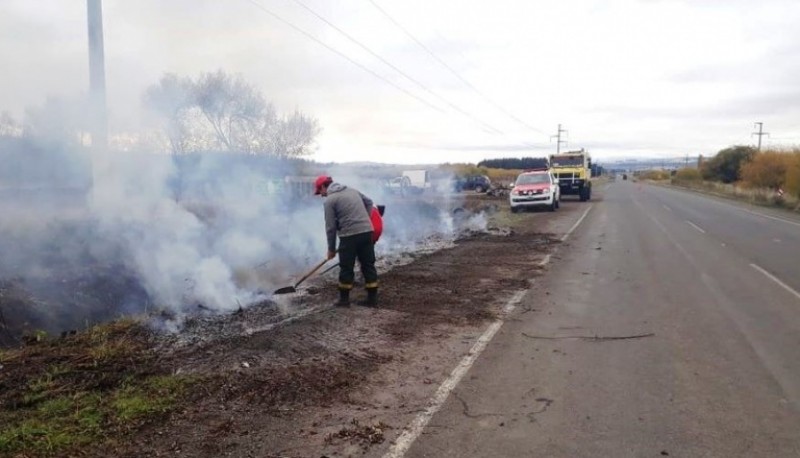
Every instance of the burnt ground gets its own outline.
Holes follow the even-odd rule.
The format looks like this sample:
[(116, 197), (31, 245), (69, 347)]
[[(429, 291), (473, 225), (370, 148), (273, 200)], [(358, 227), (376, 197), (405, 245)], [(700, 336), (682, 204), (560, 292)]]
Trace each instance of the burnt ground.
[(336, 293), (333, 281), (318, 282), (298, 295), (263, 304), (226, 317), (198, 317), (185, 323), (184, 332), (151, 345), (157, 356), (152, 372), (187, 376), (196, 381), (174, 409), (117, 439), (103, 441), (101, 447), (82, 447), (82, 456), (279, 456), (283, 457), (374, 456), (382, 452), (417, 412), (423, 409), (427, 400), (514, 292), (525, 289), (541, 273), (535, 264), (557, 244), (555, 237), (545, 232), (554, 216), (548, 213), (510, 215), (500, 199), (476, 198), (471, 205), (501, 209), (493, 218), (494, 224), (511, 230), (497, 230), (462, 238), (453, 247), (420, 256), (381, 275), (380, 308), (332, 308)]

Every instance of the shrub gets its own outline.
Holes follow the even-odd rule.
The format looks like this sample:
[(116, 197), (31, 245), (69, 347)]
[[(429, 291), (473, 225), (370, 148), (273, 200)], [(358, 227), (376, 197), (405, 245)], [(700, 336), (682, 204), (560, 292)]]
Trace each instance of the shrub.
[(787, 171), (790, 165), (791, 160), (794, 159), (792, 155), (777, 151), (768, 151), (757, 153), (751, 160), (743, 165), (741, 171), (741, 178), (745, 186), (752, 188), (758, 188), (774, 190), (783, 187), (785, 183)]
[(702, 179), (701, 173), (699, 169), (693, 168), (682, 168), (675, 173), (674, 178), (677, 181), (698, 181)]
[(718, 181), (725, 183), (731, 183), (739, 181), (742, 166), (751, 160), (756, 153), (756, 149), (750, 146), (745, 146), (740, 145), (727, 148), (720, 151), (712, 158), (702, 163), (701, 171), (702, 177), (707, 180)]
[(800, 198), (800, 149), (795, 149), (791, 155), (787, 165), (785, 180), (785, 191), (789, 194), (797, 198)]
[(660, 170), (650, 170), (639, 173), (638, 178), (643, 180), (647, 180), (660, 181), (667, 180), (670, 178), (670, 174), (668, 171)]

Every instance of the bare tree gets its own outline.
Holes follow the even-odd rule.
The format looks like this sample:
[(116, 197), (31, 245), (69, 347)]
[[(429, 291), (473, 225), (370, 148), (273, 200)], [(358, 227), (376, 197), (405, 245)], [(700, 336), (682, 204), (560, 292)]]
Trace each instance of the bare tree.
[(195, 101), (211, 125), (221, 146), (231, 151), (237, 150), (247, 143), (248, 133), (252, 132), (257, 124), (261, 121), (267, 105), (263, 97), (258, 90), (246, 82), (239, 76), (231, 76), (221, 70), (211, 73), (206, 73), (200, 76), (195, 86)]
[(236, 150), (252, 154), (274, 154), (274, 139), (275, 133), (279, 125), (279, 120), (277, 112), (272, 104), (266, 103), (259, 117), (244, 123), (239, 123), (236, 132), (237, 133), (235, 145)]
[(190, 78), (182, 77), (172, 74), (165, 74), (158, 83), (149, 87), (145, 92), (143, 99), (145, 106), (164, 117), (166, 121), (165, 130), (171, 146), (172, 152), (176, 154), (187, 152), (188, 147), (187, 143), (191, 128), (192, 108), (195, 104), (194, 99), (194, 83)]
[(281, 120), (277, 130), (274, 135), (274, 147), (273, 154), (287, 157), (304, 155), (310, 153), (310, 149), (316, 137), (321, 130), (316, 119), (307, 116), (296, 110), (291, 116)]
[(296, 156), (310, 153), (312, 145), (320, 130), (316, 120), (297, 111), (287, 117), (280, 117), (273, 105), (267, 102), (259, 90), (239, 76), (232, 76), (221, 70), (202, 74), (195, 80), (167, 74), (156, 84), (147, 89), (143, 97), (146, 106), (164, 117), (167, 123), (166, 130), (174, 152), (225, 150), (235, 152), (284, 156)]

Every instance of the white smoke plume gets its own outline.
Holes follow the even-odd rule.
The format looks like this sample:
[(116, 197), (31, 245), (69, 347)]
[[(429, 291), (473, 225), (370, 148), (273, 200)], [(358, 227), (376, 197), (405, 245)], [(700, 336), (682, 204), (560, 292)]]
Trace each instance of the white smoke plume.
[(296, 275), (323, 259), (326, 249), (321, 198), (310, 195), (310, 188), (294, 193), (286, 187), (287, 177), (298, 176), (307, 181), (320, 171), (329, 173), (339, 182), (358, 189), (380, 204), (386, 204), (385, 233), (376, 251), (382, 256), (416, 249), (424, 240), (436, 234), (451, 238), (457, 228), (450, 211), (458, 205), (448, 193), (404, 199), (384, 192), (382, 178), (395, 172), (340, 166), (326, 166), (295, 160), (281, 160), (234, 153), (175, 155), (116, 152), (93, 164), (79, 145), (68, 148), (17, 137), (0, 144), (4, 164), (19, 173), (0, 175), (0, 250), (0, 305), (7, 319), (19, 321), (19, 328), (68, 329), (130, 313), (167, 309), (173, 316), (187, 313), (231, 311), (269, 297), (275, 288), (291, 284)]

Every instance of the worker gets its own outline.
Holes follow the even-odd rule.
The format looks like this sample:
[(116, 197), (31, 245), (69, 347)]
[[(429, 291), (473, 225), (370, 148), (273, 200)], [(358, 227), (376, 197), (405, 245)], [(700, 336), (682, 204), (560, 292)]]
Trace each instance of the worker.
[(322, 175), (315, 180), (315, 194), (326, 198), (324, 205), (325, 222), (328, 248), (327, 259), (332, 259), (337, 255), (336, 240), (338, 234), (339, 242), (338, 252), (340, 265), (339, 282), (339, 301), (334, 305), (343, 307), (350, 306), (350, 293), (354, 285), (355, 275), (354, 269), (356, 258), (359, 262), (364, 279), (368, 298), (358, 304), (373, 307), (377, 306), (378, 278), (375, 262), (372, 215), (373, 201), (353, 188), (334, 182), (330, 176)]

